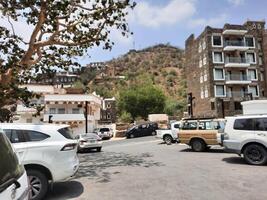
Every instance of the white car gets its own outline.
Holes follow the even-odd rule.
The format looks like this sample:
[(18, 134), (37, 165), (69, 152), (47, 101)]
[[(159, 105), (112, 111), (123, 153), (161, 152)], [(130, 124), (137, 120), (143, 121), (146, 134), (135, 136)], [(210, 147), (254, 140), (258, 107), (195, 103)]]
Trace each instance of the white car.
[(0, 185), (0, 199), (3, 200), (17, 199), (22, 200), (28, 200), (29, 198), (29, 186), (27, 177), (26, 172), (23, 166), (23, 165), (20, 164), (16, 154), (13, 149), (8, 139), (4, 134), (2, 130), (0, 130)]
[(257, 165), (264, 165), (267, 161), (267, 115), (248, 115), (232, 117), (227, 117), (226, 120), (227, 120), (224, 133), (223, 140), (223, 145), (226, 151), (239, 154), (244, 156), (245, 161), (250, 164)]
[(99, 128), (94, 130), (95, 133), (102, 139), (109, 139), (113, 137), (113, 132), (111, 128), (107, 128), (103, 127), (104, 128)]
[(170, 124), (170, 129), (160, 129), (156, 130), (157, 135), (155, 136), (158, 138), (163, 139), (164, 142), (168, 145), (172, 144), (173, 141), (177, 141), (178, 137), (177, 134), (180, 128), (181, 122), (179, 121), (175, 122), (174, 122)]
[(31, 190), (31, 199), (36, 200), (43, 199), (47, 191), (49, 183), (53, 182), (62, 181), (72, 176), (77, 172), (79, 165), (79, 161), (77, 155), (77, 141), (72, 139), (71, 133), (66, 125), (53, 125), (49, 124), (45, 125), (25, 124), (0, 124), (0, 128), (2, 128), (10, 140), (18, 154), (21, 162), (24, 166), (27, 172), (29, 178)]
[(95, 149), (99, 152), (101, 151), (102, 147), (102, 140), (99, 136), (94, 133), (87, 133), (83, 134), (80, 134), (74, 138), (78, 140), (78, 152), (80, 152), (84, 150)]

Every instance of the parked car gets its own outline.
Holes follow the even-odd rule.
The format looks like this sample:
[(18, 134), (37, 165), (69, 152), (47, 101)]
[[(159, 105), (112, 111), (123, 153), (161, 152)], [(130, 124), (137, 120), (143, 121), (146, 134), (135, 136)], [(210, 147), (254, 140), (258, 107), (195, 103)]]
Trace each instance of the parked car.
[(97, 135), (93, 133), (87, 133), (83, 134), (80, 134), (74, 138), (78, 140), (78, 152), (80, 152), (84, 150), (95, 149), (99, 152), (101, 151), (102, 147), (102, 139)]
[(0, 128), (2, 128), (17, 152), (21, 161), (25, 168), (30, 182), (31, 190), (31, 200), (38, 200), (43, 199), (47, 192), (49, 184), (53, 182), (62, 181), (74, 175), (78, 169), (79, 165), (79, 161), (77, 155), (77, 141), (73, 139), (70, 131), (66, 125), (46, 125), (24, 124), (0, 124)]
[(182, 121), (180, 129), (178, 133), (178, 139), (180, 143), (184, 143), (190, 146), (194, 151), (199, 152), (203, 151), (210, 147), (212, 145), (221, 145), (221, 135), (223, 131), (224, 127), (224, 120), (212, 119), (187, 119), (189, 120), (184, 120)]
[(248, 115), (242, 116), (228, 117), (227, 120), (223, 140), (223, 145), (226, 151), (239, 154), (243, 156), (245, 160), (248, 164), (257, 165), (261, 165), (266, 164), (267, 160), (267, 114), (263, 115)]
[(113, 130), (110, 128), (98, 128), (93, 131), (102, 139), (109, 139), (113, 137)]
[(181, 122), (179, 121), (175, 121), (171, 123), (170, 124), (170, 129), (158, 129), (156, 130), (157, 134), (157, 138), (163, 139), (164, 142), (168, 145), (172, 144), (173, 142), (177, 141), (178, 137), (177, 134), (180, 128)]
[(156, 123), (150, 122), (152, 123), (146, 123), (138, 125), (136, 125), (127, 130), (126, 133), (125, 132), (127, 138), (141, 137), (144, 136), (156, 135), (156, 131), (158, 128), (158, 124)]
[(11, 145), (10, 142), (1, 129), (0, 130), (0, 184), (0, 199), (3, 200), (15, 199), (24, 200), (28, 200), (29, 198), (29, 187), (27, 175), (25, 170), (23, 166), (19, 161), (16, 154)]

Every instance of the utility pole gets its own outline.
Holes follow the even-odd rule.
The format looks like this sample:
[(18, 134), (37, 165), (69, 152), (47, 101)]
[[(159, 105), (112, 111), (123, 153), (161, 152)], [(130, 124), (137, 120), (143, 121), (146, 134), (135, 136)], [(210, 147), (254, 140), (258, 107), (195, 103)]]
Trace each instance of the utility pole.
[(189, 92), (187, 97), (188, 105), (188, 113), (190, 118), (193, 118), (193, 99), (194, 101), (195, 97), (194, 98), (191, 91), (190, 94)]
[(84, 113), (85, 119), (85, 132), (88, 133), (88, 101), (86, 101), (85, 104), (85, 109)]

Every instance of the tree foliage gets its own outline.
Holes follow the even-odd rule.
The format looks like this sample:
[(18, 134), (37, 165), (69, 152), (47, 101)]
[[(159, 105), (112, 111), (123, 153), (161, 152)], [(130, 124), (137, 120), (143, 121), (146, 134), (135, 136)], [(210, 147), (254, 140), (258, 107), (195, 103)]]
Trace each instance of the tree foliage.
[(142, 117), (143, 119), (147, 119), (148, 115), (151, 114), (161, 113), (164, 111), (165, 101), (165, 96), (162, 91), (158, 88), (152, 85), (141, 85), (143, 86), (136, 87), (132, 87), (125, 90), (120, 91), (119, 98), (118, 107), (120, 111), (124, 111), (131, 114), (132, 118), (135, 119), (138, 117)]
[[(7, 20), (10, 24), (11, 29), (0, 25), (0, 92), (2, 95), (0, 101), (0, 108), (19, 99), (24, 100), (26, 90), (18, 88), (19, 83), (27, 82), (31, 77), (37, 73), (56, 67), (66, 68), (79, 65), (72, 57), (84, 56), (90, 47), (101, 46), (105, 49), (111, 49), (113, 44), (109, 37), (110, 33), (113, 29), (117, 29), (125, 36), (129, 35), (129, 30), (126, 18), (128, 8), (133, 8), (136, 4), (127, 0), (7, 0), (5, 1), (0, 1), (0, 17)], [(19, 34), (14, 26), (14, 21), (25, 21), (27, 24), (24, 29), (32, 29), (29, 41), (25, 41)]]

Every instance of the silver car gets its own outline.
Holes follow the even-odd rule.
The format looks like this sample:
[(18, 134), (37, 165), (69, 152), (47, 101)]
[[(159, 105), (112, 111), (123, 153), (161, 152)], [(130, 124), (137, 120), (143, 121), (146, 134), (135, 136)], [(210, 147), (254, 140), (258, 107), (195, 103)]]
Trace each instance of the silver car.
[(96, 149), (99, 153), (101, 151), (102, 147), (102, 139), (97, 135), (93, 133), (87, 133), (83, 134), (79, 134), (74, 138), (78, 140), (78, 152), (80, 152), (84, 150)]

